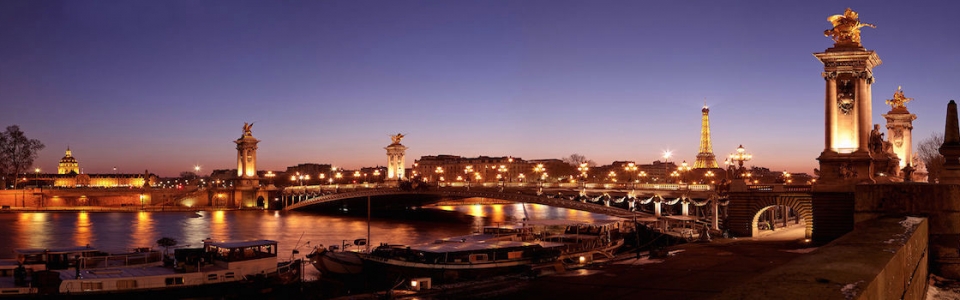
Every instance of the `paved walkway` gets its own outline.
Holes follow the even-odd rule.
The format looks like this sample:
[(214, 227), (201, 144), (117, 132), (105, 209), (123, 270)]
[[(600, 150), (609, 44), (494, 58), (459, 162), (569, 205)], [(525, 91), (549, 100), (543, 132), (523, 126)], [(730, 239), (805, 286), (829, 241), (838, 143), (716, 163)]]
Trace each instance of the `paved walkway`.
[(495, 297), (500, 299), (708, 299), (720, 293), (728, 287), (740, 284), (812, 250), (803, 239), (803, 226), (793, 227), (768, 234), (758, 239), (716, 239), (710, 243), (696, 243), (680, 245), (671, 249), (671, 255), (665, 259), (631, 258), (595, 268), (569, 271), (562, 274), (541, 277), (533, 280), (517, 282), (516, 287)]

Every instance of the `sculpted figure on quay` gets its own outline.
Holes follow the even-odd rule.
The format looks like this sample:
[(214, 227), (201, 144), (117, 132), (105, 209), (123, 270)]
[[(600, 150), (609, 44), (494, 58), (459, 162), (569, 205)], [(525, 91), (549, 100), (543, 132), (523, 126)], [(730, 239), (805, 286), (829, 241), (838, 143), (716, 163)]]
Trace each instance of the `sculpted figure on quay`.
[(398, 135), (392, 135), (391, 137), (393, 144), (399, 144), (403, 137), (405, 136), (401, 133), (396, 134)]
[(251, 131), (253, 124), (254, 123), (248, 123), (244, 122), (243, 129), (243, 135), (246, 136), (252, 136), (252, 131)]
[(886, 104), (891, 106), (891, 108), (895, 110), (900, 109), (905, 109), (905, 104), (914, 99), (912, 98), (905, 97), (904, 93), (901, 86), (898, 86), (898, 90), (894, 94), (892, 99), (886, 100)]
[(832, 37), (835, 43), (835, 46), (849, 46), (860, 47), (860, 28), (865, 27), (875, 28), (875, 25), (867, 23), (861, 23), (858, 14), (847, 7), (843, 15), (835, 15), (828, 17), (828, 21), (832, 23), (834, 27), (824, 31), (824, 35), (828, 37)]

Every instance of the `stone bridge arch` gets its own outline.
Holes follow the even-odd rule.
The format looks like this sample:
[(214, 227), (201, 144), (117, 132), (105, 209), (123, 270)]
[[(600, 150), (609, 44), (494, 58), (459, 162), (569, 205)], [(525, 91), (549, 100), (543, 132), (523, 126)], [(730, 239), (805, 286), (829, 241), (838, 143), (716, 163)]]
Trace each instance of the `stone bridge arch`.
[(805, 228), (804, 232), (805, 238), (811, 238), (813, 229), (812, 198), (810, 194), (798, 193), (774, 193), (751, 192), (747, 193), (731, 193), (728, 208), (728, 217), (725, 226), (734, 236), (745, 237), (753, 237), (757, 235), (759, 229), (757, 224), (761, 214), (771, 208), (777, 206), (786, 206), (792, 209), (804, 223)]
[(489, 191), (473, 191), (448, 189), (442, 190), (412, 191), (402, 191), (398, 189), (373, 189), (335, 193), (307, 193), (295, 195), (294, 201), (287, 200), (287, 203), (282, 210), (297, 210), (320, 204), (359, 198), (384, 196), (409, 195), (440, 196), (434, 198), (463, 198), (478, 197), (518, 202), (539, 204), (614, 216), (629, 218), (635, 216), (641, 218), (654, 216), (650, 214), (641, 212), (632, 212), (625, 209), (592, 203), (586, 203), (567, 199), (516, 193)]

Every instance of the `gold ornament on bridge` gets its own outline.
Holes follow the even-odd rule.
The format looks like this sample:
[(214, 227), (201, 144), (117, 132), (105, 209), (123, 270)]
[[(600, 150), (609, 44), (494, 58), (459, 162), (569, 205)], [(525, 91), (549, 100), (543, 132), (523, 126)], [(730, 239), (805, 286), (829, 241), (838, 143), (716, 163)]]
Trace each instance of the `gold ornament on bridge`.
[(251, 131), (253, 124), (254, 123), (247, 123), (245, 122), (243, 126), (243, 135), (246, 136), (252, 136), (252, 131)]
[(857, 13), (848, 8), (847, 8), (843, 15), (836, 15), (830, 16), (827, 20), (833, 24), (833, 28), (824, 31), (824, 35), (828, 37), (832, 37), (835, 42), (834, 46), (861, 47), (860, 38), (860, 28), (865, 27), (875, 28), (875, 25), (867, 23), (861, 23)]
[(398, 135), (392, 135), (391, 138), (393, 142), (393, 144), (399, 144), (403, 137), (405, 136), (401, 133), (396, 134)]
[(889, 99), (885, 101), (886, 104), (891, 106), (892, 109), (897, 110), (905, 110), (905, 104), (914, 99), (905, 97), (901, 86), (898, 86), (898, 90), (893, 94), (893, 99)]

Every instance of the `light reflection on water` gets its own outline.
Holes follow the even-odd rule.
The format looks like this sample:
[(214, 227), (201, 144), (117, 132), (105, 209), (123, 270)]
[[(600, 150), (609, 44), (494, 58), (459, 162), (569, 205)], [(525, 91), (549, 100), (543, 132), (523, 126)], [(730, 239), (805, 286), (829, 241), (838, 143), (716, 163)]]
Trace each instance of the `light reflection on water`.
[[(232, 240), (268, 239), (279, 241), (280, 260), (289, 259), (295, 246), (303, 256), (316, 246), (351, 244), (354, 239), (367, 237), (367, 221), (365, 216), (326, 214), (311, 212), (248, 211), (200, 211), (196, 212), (138, 212), (134, 213), (116, 212), (58, 212), (1, 213), (0, 219), (0, 258), (12, 257), (12, 250), (19, 248), (51, 248), (89, 245), (110, 252), (125, 252), (137, 247), (156, 247), (156, 241), (164, 236), (176, 239), (179, 246), (200, 246), (203, 239)], [(437, 238), (469, 234), (479, 230), (482, 226), (520, 220), (526, 217), (533, 219), (567, 219), (588, 220), (603, 219), (608, 217), (583, 212), (533, 204), (508, 204), (504, 205), (477, 205), (443, 206), (438, 209), (423, 209), (413, 216), (399, 217), (374, 217), (369, 224), (371, 233), (370, 245), (375, 246), (381, 243), (406, 244), (433, 242)]]

